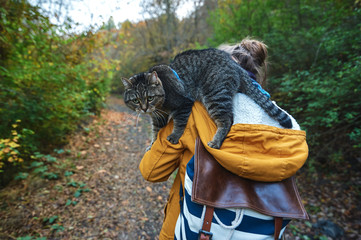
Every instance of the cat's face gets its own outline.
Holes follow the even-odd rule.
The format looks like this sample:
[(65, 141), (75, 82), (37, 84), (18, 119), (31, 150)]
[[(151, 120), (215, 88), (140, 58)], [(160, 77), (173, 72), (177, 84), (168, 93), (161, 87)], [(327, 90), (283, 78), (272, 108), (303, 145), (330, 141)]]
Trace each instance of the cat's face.
[(125, 87), (124, 100), (127, 106), (134, 111), (141, 113), (151, 113), (157, 109), (161, 107), (164, 102), (165, 98), (165, 94), (163, 86), (161, 81), (158, 77), (157, 73), (155, 71), (151, 73), (142, 73), (134, 76), (128, 79), (122, 77), (122, 81)]

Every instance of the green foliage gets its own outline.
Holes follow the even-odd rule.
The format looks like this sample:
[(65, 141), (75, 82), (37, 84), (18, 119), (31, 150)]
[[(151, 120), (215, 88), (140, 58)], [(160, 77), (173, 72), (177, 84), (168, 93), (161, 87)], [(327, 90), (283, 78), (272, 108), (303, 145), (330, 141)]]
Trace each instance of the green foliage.
[(320, 163), (325, 163), (335, 166), (348, 159), (360, 157), (361, 147), (361, 133), (360, 129), (361, 119), (359, 108), (361, 104), (360, 89), (361, 77), (361, 13), (360, 2), (351, 0), (343, 1), (331, 0), (313, 1), (307, 0), (273, 1), (267, 0), (237, 1), (225, 0), (220, 2), (218, 9), (212, 13), (210, 21), (214, 28), (215, 33), (211, 41), (214, 46), (224, 42), (238, 42), (246, 36), (251, 36), (263, 40), (269, 47), (269, 52), (271, 63), (271, 79), (269, 79), (272, 96), (282, 107), (292, 113), (306, 131), (310, 150), (311, 168)]
[(65, 171), (64, 176), (67, 177), (73, 175), (73, 172), (69, 171)]
[(59, 232), (64, 230), (65, 229), (62, 225), (56, 224), (55, 224), (51, 226), (51, 229), (54, 231)]
[[(33, 7), (25, 0), (5, 0), (0, 5), (0, 99), (0, 160), (0, 170), (29, 160), (31, 154), (37, 151), (43, 152), (66, 142), (66, 135), (78, 128), (79, 122), (90, 115), (99, 112), (110, 89), (110, 83), (112, 76), (110, 71), (113, 67), (113, 62), (103, 58), (103, 39), (91, 32), (76, 35), (67, 33), (68, 25), (64, 29), (50, 23), (48, 18), (43, 16), (37, 7)], [(49, 175), (53, 179), (56, 175)], [(51, 158), (46, 161), (55, 161)], [(19, 119), (15, 124), (14, 119)], [(12, 125), (17, 124), (16, 129)], [(16, 134), (12, 132), (16, 130)]]
[(90, 192), (90, 189), (88, 188), (86, 188), (86, 184), (82, 182), (77, 182), (72, 179), (69, 179), (67, 186), (75, 188), (77, 188), (73, 194), (73, 197), (69, 199), (68, 198), (64, 206), (68, 206), (72, 205), (75, 206), (78, 202), (77, 200), (81, 197), (83, 193)]
[[(54, 180), (59, 178), (59, 174), (54, 172), (49, 171), (48, 165), (50, 167), (57, 163), (57, 159), (54, 157), (50, 155), (46, 155), (36, 152), (31, 157), (33, 160), (29, 166), (28, 165), (28, 169), (31, 169), (33, 174), (50, 180)], [(20, 180), (22, 179), (21, 175), (25, 173), (19, 173), (15, 178), (15, 180)]]
[(19, 237), (15, 239), (20, 240), (45, 240), (48, 238), (44, 237), (36, 237), (30, 236), (26, 236), (24, 237)]
[(43, 219), (43, 223), (48, 223), (52, 224), (55, 223), (55, 222), (58, 218), (59, 217), (55, 215), (49, 218), (45, 218)]

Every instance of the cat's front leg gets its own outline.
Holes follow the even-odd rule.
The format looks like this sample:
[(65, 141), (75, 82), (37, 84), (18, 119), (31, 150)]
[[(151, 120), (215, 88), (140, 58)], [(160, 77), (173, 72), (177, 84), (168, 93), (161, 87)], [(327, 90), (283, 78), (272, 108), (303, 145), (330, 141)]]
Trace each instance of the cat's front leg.
[(188, 121), (189, 116), (191, 112), (193, 103), (189, 103), (179, 108), (173, 112), (172, 111), (172, 116), (174, 124), (173, 130), (171, 134), (167, 137), (167, 140), (173, 144), (177, 144), (184, 131)]
[(150, 149), (153, 144), (156, 140), (159, 132), (161, 128), (163, 128), (168, 122), (169, 114), (168, 116), (165, 112), (161, 114), (155, 112), (151, 115), (152, 121), (152, 135), (151, 137), (152, 141), (150, 145), (147, 149), (148, 150)]

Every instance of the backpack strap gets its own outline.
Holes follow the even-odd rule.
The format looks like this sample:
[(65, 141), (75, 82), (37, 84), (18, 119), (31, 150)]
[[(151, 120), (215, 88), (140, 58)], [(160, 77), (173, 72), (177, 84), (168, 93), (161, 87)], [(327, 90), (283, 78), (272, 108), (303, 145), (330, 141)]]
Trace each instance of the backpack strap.
[(283, 218), (279, 217), (274, 217), (275, 225), (275, 227), (274, 240), (278, 240), (279, 238), (280, 233), (282, 229), (283, 222)]
[[(198, 240), (211, 240), (213, 234), (210, 232), (212, 220), (213, 218), (214, 208), (209, 206), (206, 206), (205, 216), (204, 217), (202, 229), (199, 232)], [(275, 227), (274, 240), (278, 240), (282, 229), (283, 222), (283, 218), (279, 217), (274, 217), (275, 225)]]
[(199, 230), (198, 240), (211, 240), (213, 235), (210, 231), (213, 217), (214, 209), (213, 207), (207, 206), (206, 205), (205, 217), (204, 215), (203, 225), (201, 230)]

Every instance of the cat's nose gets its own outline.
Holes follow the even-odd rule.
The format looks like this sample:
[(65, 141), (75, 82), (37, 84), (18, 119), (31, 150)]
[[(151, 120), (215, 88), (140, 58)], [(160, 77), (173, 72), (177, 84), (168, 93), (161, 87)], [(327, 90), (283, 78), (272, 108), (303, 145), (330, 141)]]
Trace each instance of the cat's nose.
[(147, 108), (148, 109), (146, 104), (142, 104), (141, 107), (141, 108), (145, 114), (147, 112)]

